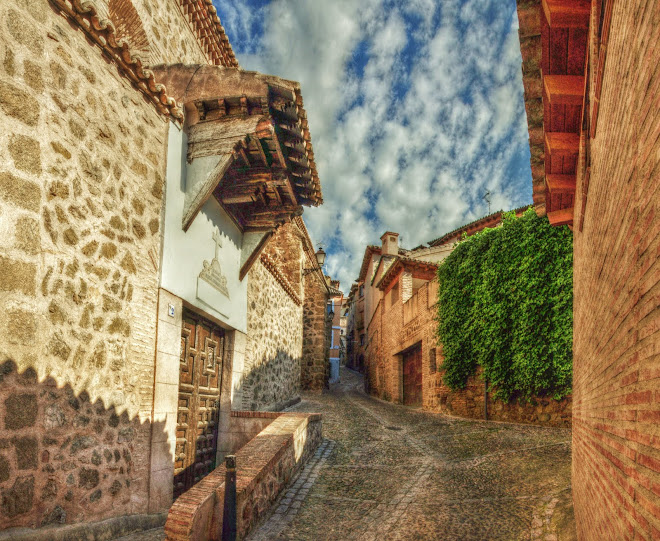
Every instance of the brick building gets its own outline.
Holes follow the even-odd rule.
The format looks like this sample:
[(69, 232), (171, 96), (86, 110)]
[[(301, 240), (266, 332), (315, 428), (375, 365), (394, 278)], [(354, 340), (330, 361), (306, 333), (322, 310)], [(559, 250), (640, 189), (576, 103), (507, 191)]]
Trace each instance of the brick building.
[(342, 328), (342, 316), (344, 305), (344, 299), (343, 292), (338, 289), (340, 284), (338, 280), (332, 280), (328, 277), (329, 282), (330, 294), (327, 304), (327, 312), (329, 320), (330, 333), (329, 354), (329, 368), (330, 372), (329, 379), (329, 383), (338, 383), (342, 343), (345, 330), (345, 324)]
[(574, 232), (574, 259), (573, 498), (579, 539), (660, 539), (660, 441), (658, 437), (658, 386), (660, 375), (660, 270), (658, 266), (660, 248), (659, 140), (660, 4), (652, 0), (574, 2), (518, 0), (519, 32), (532, 165), (534, 201), (537, 212), (548, 216), (552, 224), (568, 224)]
[[(354, 364), (359, 355), (364, 355), (365, 383), (369, 391), (383, 399), (471, 418), (484, 418), (485, 386), (477, 374), (469, 378), (466, 390), (452, 391), (443, 383), (442, 348), (436, 339), (437, 287), (436, 274), (438, 265), (451, 253), (456, 243), (465, 235), (470, 235), (489, 227), (495, 227), (501, 223), (503, 213), (500, 211), (470, 223), (428, 243), (410, 250), (403, 250), (398, 245), (398, 234), (387, 232), (381, 237), (382, 247), (370, 246), (366, 249), (359, 281), (351, 290), (348, 329), (354, 335), (358, 329), (357, 315), (361, 307), (358, 303), (362, 300), (367, 318), (364, 345), (356, 344), (348, 361)], [(534, 405), (509, 404), (491, 399), (488, 414), (491, 419), (562, 426), (570, 426), (571, 402), (568, 398), (559, 402), (548, 398), (539, 398)], [(514, 210), (518, 217), (524, 212), (525, 206)], [(362, 298), (358, 292), (361, 287), (363, 292)]]
[(233, 409), (277, 407), (295, 397), (307, 380), (302, 355), (325, 356), (326, 343), (304, 344), (303, 326), (320, 324), (319, 333), (325, 333), (324, 316), (328, 290), (301, 217), (303, 207), (323, 202), (299, 84), (240, 69), (210, 0), (100, 0), (82, 3), (78, 0), (8, 0), (0, 3), (0, 244), (0, 363), (0, 529), (84, 525), (70, 536), (152, 526), (170, 506), (173, 499), (209, 473), (228, 448)]

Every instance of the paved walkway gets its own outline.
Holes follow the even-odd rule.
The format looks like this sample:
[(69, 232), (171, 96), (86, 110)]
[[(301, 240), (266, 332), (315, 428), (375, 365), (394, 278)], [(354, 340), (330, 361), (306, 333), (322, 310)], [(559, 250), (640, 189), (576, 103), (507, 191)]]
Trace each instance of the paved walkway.
[(361, 376), (342, 368), (342, 383), (331, 392), (320, 395), (306, 394), (293, 411), (323, 412), (325, 442), (323, 447), (288, 490), (283, 493), (269, 517), (248, 537), (249, 541), (284, 540), (380, 540), (541, 540), (546, 541), (575, 540), (575, 531), (570, 493), (571, 435), (569, 430), (463, 420), (395, 405), (370, 398), (361, 391)]
[[(251, 541), (283, 540), (335, 541), (445, 540), (572, 541), (576, 539), (570, 491), (570, 430), (464, 420), (395, 405), (368, 397), (361, 391), (362, 379), (358, 374), (342, 368), (342, 383), (331, 392), (320, 395), (306, 394), (301, 402), (290, 410), (323, 413), (324, 442), (300, 474), (282, 494), (270, 512), (247, 539)], [(163, 540), (162, 528), (125, 541)]]

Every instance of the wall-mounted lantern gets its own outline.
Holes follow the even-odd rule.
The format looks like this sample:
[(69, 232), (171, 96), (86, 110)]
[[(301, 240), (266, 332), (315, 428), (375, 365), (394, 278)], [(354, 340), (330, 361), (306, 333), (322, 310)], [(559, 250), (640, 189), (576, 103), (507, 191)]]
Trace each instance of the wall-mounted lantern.
[(307, 269), (303, 269), (303, 276), (322, 268), (324, 264), (326, 258), (326, 254), (322, 248), (319, 249), (315, 254), (318, 265), (318, 267), (309, 268)]

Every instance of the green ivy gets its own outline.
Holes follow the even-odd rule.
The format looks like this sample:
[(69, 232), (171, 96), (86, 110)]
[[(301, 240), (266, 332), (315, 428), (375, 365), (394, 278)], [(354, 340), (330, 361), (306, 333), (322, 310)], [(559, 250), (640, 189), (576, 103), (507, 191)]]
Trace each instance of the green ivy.
[(501, 227), (485, 230), (462, 240), (438, 269), (438, 338), (443, 345), (445, 382), (451, 389), (462, 389), (478, 366), (483, 367), (483, 376), (496, 397), (508, 401), (514, 398), (529, 399), (535, 396), (552, 396), (555, 400), (570, 394), (572, 381), (572, 232), (566, 227), (551, 227), (546, 217), (538, 217), (531, 207), (518, 219), (513, 212), (505, 213)]

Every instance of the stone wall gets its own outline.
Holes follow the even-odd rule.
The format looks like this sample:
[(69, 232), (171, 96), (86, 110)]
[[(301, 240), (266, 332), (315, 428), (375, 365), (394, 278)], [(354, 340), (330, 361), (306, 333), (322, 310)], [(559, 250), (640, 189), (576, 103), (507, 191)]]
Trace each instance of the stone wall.
[(149, 477), (149, 442), (151, 430), (163, 432), (165, 423), (152, 426), (112, 406), (108, 406), (100, 399), (92, 401), (88, 392), (76, 393), (69, 384), (61, 386), (53, 377), (40, 381), (33, 367), (18, 373), (14, 361), (5, 361), (0, 367), (0, 422), (3, 429), (0, 439), (0, 529), (22, 526), (33, 527), (88, 521), (92, 516), (96, 520), (144, 511)]
[[(99, 519), (120, 514), (146, 512), (148, 499), (144, 469), (149, 461), (148, 424), (152, 410), (158, 271), (160, 256), (160, 220), (165, 161), (164, 157), (167, 123), (81, 33), (54, 11), (47, 0), (7, 1), (0, 4), (0, 244), (0, 309), (6, 316), (0, 326), (0, 361), (13, 360), (21, 373), (32, 369), (41, 383), (48, 378), (70, 394), (54, 389), (40, 391), (38, 410), (43, 419), (33, 432), (39, 464), (34, 473), (34, 498), (40, 512), (27, 511), (21, 505), (3, 508), (1, 526), (40, 526), (47, 512), (60, 507), (67, 522)], [(110, 408), (132, 429), (132, 442), (148, 442), (133, 449), (121, 445), (120, 429), (112, 430)], [(9, 494), (24, 476), (18, 464), (10, 463), (7, 477), (0, 482), (2, 494)], [(48, 422), (59, 423), (55, 444), (47, 440), (45, 411), (51, 406), (63, 409)], [(82, 397), (91, 404), (74, 411), (67, 401)], [(85, 453), (72, 452), (71, 445), (84, 434)], [(8, 411), (3, 430), (11, 426), (14, 409)], [(124, 463), (124, 448), (130, 453), (131, 468)], [(100, 471), (92, 461), (100, 460), (106, 469)], [(112, 454), (111, 463), (106, 463), (105, 448)], [(121, 457), (115, 463), (115, 448)]]
[(303, 258), (301, 241), (293, 224), (282, 227), (271, 239), (260, 260), (255, 263), (248, 273), (248, 308), (247, 339), (243, 377), (241, 384), (244, 410), (277, 409), (300, 394), (301, 359), (303, 350), (303, 316), (301, 279)]
[[(660, 4), (651, 0), (633, 0), (629, 2), (614, 2), (595, 138), (591, 140), (591, 174), (586, 195), (578, 177), (576, 202), (586, 196), (583, 228), (579, 211), (574, 222), (574, 281), (573, 496), (579, 538), (587, 540), (636, 538), (660, 539), (660, 442), (658, 428), (660, 420), (660, 246), (660, 138), (660, 116), (658, 106), (660, 75), (658, 22), (660, 18)], [(593, 59), (589, 71), (597, 73), (597, 64)]]
[[(571, 397), (567, 397), (559, 401), (546, 397), (536, 397), (528, 403), (515, 401), (507, 402), (496, 400), (490, 394), (488, 398), (488, 419), (500, 421), (569, 428), (571, 427), (572, 404)], [(425, 407), (440, 412), (461, 417), (480, 419), (484, 419), (484, 383), (480, 376), (482, 370), (478, 369), (476, 374), (469, 378), (465, 389), (456, 391), (449, 389), (442, 380), (444, 373), (441, 369), (430, 378), (429, 387), (433, 387), (434, 391)], [(442, 357), (438, 349), (436, 362), (442, 363)]]
[[(303, 339), (303, 351), (301, 367), (301, 387), (305, 390), (320, 390), (328, 386), (327, 369), (329, 351), (328, 334), (328, 326), (326, 322), (326, 309), (328, 294), (324, 279), (319, 271), (305, 275), (304, 282), (303, 325), (304, 332)], [(306, 262), (310, 268), (313, 263)]]

